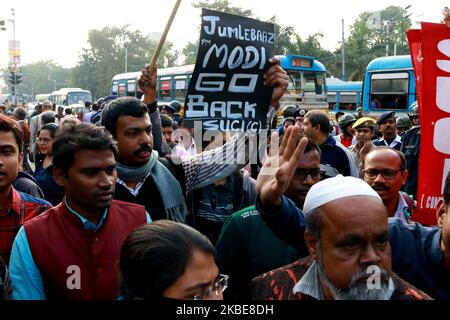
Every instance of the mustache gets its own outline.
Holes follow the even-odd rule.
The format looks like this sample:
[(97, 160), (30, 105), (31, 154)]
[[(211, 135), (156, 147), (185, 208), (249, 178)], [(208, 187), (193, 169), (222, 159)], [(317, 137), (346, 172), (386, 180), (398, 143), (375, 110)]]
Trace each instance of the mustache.
[(318, 269), (319, 274), (331, 291), (333, 297), (337, 300), (388, 300), (391, 296), (394, 290), (391, 286), (391, 278), (389, 272), (379, 265), (377, 270), (380, 281), (379, 288), (372, 288), (378, 290), (371, 290), (368, 284), (369, 277), (374, 274), (368, 267), (363, 271), (358, 272), (354, 274), (347, 289), (342, 289), (335, 287), (325, 272), (323, 264), (323, 260), (320, 252), (317, 257)]
[(375, 192), (377, 190), (389, 190), (389, 189), (386, 185), (378, 184), (372, 184), (371, 186), (373, 190), (374, 188)]
[(137, 150), (132, 153), (135, 155), (137, 155), (142, 152), (152, 152), (152, 147), (150, 145), (146, 144), (145, 145), (141, 145)]

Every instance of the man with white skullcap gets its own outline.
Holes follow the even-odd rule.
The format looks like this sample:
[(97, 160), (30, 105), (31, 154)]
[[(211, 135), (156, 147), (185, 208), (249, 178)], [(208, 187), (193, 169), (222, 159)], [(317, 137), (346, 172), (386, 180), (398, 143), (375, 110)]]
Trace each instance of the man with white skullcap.
[[(312, 186), (306, 197), (304, 205), (304, 223), (306, 227), (303, 238), (311, 255), (291, 264), (259, 276), (252, 281), (252, 298), (257, 299), (273, 299), (277, 300), (292, 299), (314, 299), (318, 300), (345, 299), (369, 300), (410, 299), (429, 299), (427, 295), (416, 289), (391, 272), (391, 251), (388, 236), (387, 212), (379, 195), (365, 182), (357, 178), (338, 176), (324, 180)], [(294, 126), (280, 152), (280, 157), (291, 160), (285, 162), (268, 177), (258, 178), (257, 185), (258, 193), (257, 206), (267, 210), (269, 197), (268, 192), (276, 194), (289, 183), (296, 160), (301, 159), (305, 143), (304, 138), (296, 145), (298, 127)], [(291, 201), (283, 196), (281, 201), (272, 202), (272, 210), (293, 208)]]

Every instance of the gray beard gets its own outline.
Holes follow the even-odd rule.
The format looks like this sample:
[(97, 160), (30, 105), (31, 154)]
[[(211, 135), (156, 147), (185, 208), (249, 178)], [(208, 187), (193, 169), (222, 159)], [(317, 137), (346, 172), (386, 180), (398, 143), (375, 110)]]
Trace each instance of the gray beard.
[(321, 278), (330, 290), (335, 300), (389, 300), (395, 289), (391, 278), (386, 270), (380, 267), (381, 271), (380, 276), (381, 278), (380, 289), (373, 288), (369, 288), (367, 283), (361, 280), (362, 278), (367, 277), (368, 273), (366, 272), (359, 272), (353, 275), (348, 288), (344, 290), (336, 287), (328, 277), (325, 271), (321, 252), (318, 252), (316, 261), (318, 265), (318, 271)]

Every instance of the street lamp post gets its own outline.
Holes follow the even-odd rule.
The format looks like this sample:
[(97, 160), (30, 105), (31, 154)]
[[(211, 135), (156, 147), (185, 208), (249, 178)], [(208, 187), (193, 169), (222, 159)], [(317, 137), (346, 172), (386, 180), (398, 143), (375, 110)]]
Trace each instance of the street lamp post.
[(401, 27), (401, 44), (402, 56), (404, 53), (404, 34), (405, 36), (404, 27), (404, 21), (409, 18), (412, 14), (409, 14), (407, 15), (403, 17), (402, 16)]
[(129, 72), (127, 71), (128, 67), (128, 51), (126, 46), (125, 49), (125, 73)]
[[(402, 9), (402, 11), (392, 18), (387, 21), (386, 20), (387, 32), (386, 57), (387, 56), (389, 56), (389, 43), (391, 40), (391, 32), (395, 25), (395, 23), (399, 21), (397, 20), (401, 15), (400, 23), (401, 21), (401, 45), (402, 55), (404, 52), (404, 44), (403, 46), (404, 40), (404, 21), (411, 16), (411, 14), (404, 16), (407, 11), (411, 6), (412, 5), (407, 5), (406, 7)], [(394, 42), (394, 56), (396, 53), (396, 42)]]

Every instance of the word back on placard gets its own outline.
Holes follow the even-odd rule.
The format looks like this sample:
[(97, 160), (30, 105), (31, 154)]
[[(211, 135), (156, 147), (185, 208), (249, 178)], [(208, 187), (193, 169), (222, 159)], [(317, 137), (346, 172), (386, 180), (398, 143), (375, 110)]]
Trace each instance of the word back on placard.
[(272, 88), (263, 85), (263, 74), (269, 67), (268, 59), (274, 55), (274, 25), (256, 20), (206, 9), (202, 9), (202, 23), (198, 54), (195, 68), (190, 82), (185, 102), (184, 125), (193, 128), (196, 121), (201, 121), (203, 130), (238, 131), (245, 131), (257, 132), (263, 128), (272, 93)]

